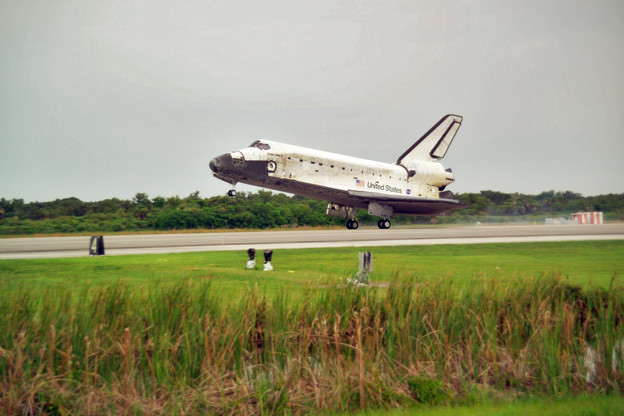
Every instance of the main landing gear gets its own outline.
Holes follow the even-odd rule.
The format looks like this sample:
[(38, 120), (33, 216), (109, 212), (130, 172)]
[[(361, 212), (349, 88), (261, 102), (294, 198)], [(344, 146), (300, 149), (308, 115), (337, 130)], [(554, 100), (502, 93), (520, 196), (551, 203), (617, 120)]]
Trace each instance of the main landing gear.
[[(391, 226), (391, 221), (387, 219), (380, 219), (377, 224), (379, 229), (389, 229)], [(354, 219), (352, 220), (348, 220), (346, 224), (347, 229), (353, 230), (358, 229), (359, 225), (358, 221)]]
[(237, 191), (234, 189), (232, 189), (228, 191), (227, 195), (230, 197), (235, 197), (237, 195)]
[(386, 219), (382, 219), (378, 221), (378, 228), (381, 229), (388, 229), (391, 227), (391, 223), (390, 220)]
[(347, 229), (355, 230), (356, 229), (359, 227), (359, 224), (357, 220), (353, 219), (354, 220), (348, 220), (346, 224)]

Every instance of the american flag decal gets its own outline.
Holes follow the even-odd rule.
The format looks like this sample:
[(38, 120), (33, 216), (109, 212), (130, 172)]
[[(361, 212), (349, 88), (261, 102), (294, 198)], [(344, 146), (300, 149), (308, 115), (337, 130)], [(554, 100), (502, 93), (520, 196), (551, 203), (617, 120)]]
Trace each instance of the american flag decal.
[(364, 187), (365, 185), (365, 181), (360, 180), (356, 180), (356, 186)]

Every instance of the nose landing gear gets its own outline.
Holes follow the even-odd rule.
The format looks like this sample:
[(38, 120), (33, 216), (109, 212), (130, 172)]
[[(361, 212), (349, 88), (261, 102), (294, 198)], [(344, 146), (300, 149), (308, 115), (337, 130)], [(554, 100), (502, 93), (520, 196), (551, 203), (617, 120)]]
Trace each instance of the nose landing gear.
[(230, 197), (235, 197), (237, 195), (237, 191), (234, 189), (232, 189), (228, 191), (227, 195)]

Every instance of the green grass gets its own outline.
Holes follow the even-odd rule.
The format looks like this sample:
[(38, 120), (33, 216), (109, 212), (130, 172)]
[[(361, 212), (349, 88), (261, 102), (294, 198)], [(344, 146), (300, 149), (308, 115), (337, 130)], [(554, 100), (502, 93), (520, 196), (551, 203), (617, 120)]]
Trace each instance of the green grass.
[[(612, 359), (624, 336), (624, 287), (618, 280), (624, 266), (624, 241), (369, 248), (374, 256), (373, 286), (362, 288), (345, 285), (345, 278), (356, 273), (359, 248), (275, 251), (272, 272), (245, 269), (247, 258), (245, 251), (39, 260), (0, 260), (0, 414), (32, 413), (219, 414), (291, 414), (403, 407), (411, 411), (469, 412), (515, 412), (554, 414), (570, 410), (565, 401), (533, 399), (512, 404), (492, 404), (492, 400), (545, 395), (550, 398), (593, 393), (606, 394), (611, 407), (596, 408), (598, 413), (620, 408), (624, 385), (621, 362)], [(587, 349), (595, 355), (593, 375), (588, 375)], [(591, 408), (581, 396), (571, 410)], [(437, 404), (443, 407), (415, 407)]]
[(353, 414), (353, 416), (479, 416), (483, 415), (494, 416), (522, 416), (529, 415), (552, 416), (616, 416), (624, 414), (624, 398), (620, 396), (590, 395), (582, 395), (573, 397), (561, 398), (544, 397), (527, 399), (510, 402), (487, 403), (469, 406), (454, 406), (424, 407), (401, 410), (377, 411), (367, 411)]
[(624, 241), (586, 241), (578, 242), (489, 244), (318, 249), (276, 250), (273, 257), (274, 272), (262, 273), (262, 254), (258, 253), (256, 270), (245, 270), (247, 256), (244, 251), (120, 256), (34, 260), (0, 260), (0, 282), (6, 290), (16, 287), (78, 288), (109, 284), (113, 281), (122, 281), (134, 287), (144, 287), (159, 282), (172, 282), (188, 279), (210, 279), (215, 288), (238, 291), (240, 286), (256, 283), (263, 290), (274, 292), (281, 287), (297, 290), (303, 285), (317, 282), (323, 278), (352, 276), (358, 268), (358, 251), (371, 250), (374, 260), (373, 282), (388, 281), (396, 272), (422, 277), (441, 277), (452, 280), (458, 288), (466, 286), (476, 277), (501, 280), (532, 277), (555, 272), (568, 278), (570, 284), (608, 288), (613, 276), (624, 275)]

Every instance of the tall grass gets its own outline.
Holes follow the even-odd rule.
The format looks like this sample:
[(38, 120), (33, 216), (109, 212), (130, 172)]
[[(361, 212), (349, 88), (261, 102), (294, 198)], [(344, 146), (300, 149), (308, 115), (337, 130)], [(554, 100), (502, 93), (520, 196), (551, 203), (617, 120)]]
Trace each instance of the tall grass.
[(0, 414), (64, 413), (93, 414), (109, 413), (162, 414), (300, 414), (318, 411), (407, 406), (420, 402), (466, 401), (477, 391), (511, 394), (564, 394), (589, 391), (623, 392), (622, 364), (613, 352), (623, 337), (624, 297), (621, 288), (586, 290), (570, 285), (558, 274), (514, 281), (475, 278), (469, 288), (456, 289), (451, 280), (422, 278), (395, 275), (388, 287), (359, 288), (333, 281), (310, 285), (294, 299), (284, 290), (268, 298), (252, 285), (238, 298), (225, 299), (207, 281), (157, 285), (141, 292), (120, 283), (82, 291), (26, 289), (0, 299)]

